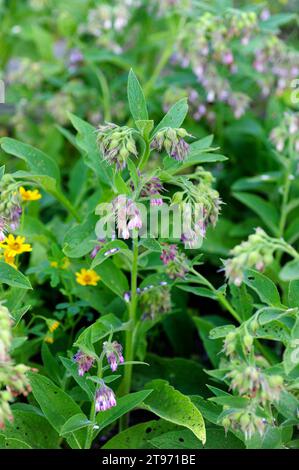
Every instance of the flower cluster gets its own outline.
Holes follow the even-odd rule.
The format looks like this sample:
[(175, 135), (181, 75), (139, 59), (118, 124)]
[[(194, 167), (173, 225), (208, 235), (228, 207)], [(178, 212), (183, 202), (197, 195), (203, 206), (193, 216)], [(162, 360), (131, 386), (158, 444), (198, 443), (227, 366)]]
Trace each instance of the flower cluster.
[(103, 344), (103, 350), (106, 356), (108, 362), (112, 371), (115, 372), (117, 369), (119, 364), (121, 364), (124, 362), (124, 358), (122, 352), (123, 349), (121, 345), (116, 341), (111, 342), (106, 340)]
[(30, 370), (27, 366), (20, 364), (15, 365), (10, 356), (9, 352), (12, 341), (12, 334), (11, 330), (12, 324), (12, 320), (9, 311), (4, 305), (0, 305), (0, 361), (1, 365), (0, 372), (0, 429), (5, 427), (5, 421), (10, 421), (13, 419), (9, 404), (15, 396), (22, 394), (26, 396), (31, 390), (28, 380), (25, 373)]
[[(92, 356), (80, 350), (73, 356), (73, 360), (78, 364), (78, 373), (81, 377), (93, 367), (97, 360), (102, 371), (102, 364), (103, 356), (106, 356), (106, 358), (112, 371), (115, 372), (120, 364), (124, 363), (123, 350), (122, 345), (115, 341), (110, 340), (103, 342), (103, 351), (100, 357)], [(99, 378), (101, 385), (97, 388), (95, 396), (95, 408), (96, 412), (104, 411), (117, 405), (115, 394), (112, 389), (105, 384), (104, 379)]]
[(229, 428), (235, 431), (240, 431), (244, 433), (246, 440), (250, 439), (257, 431), (262, 437), (264, 434), (267, 420), (257, 415), (253, 411), (245, 409), (237, 410), (231, 409), (225, 413), (223, 418), (221, 419), (221, 423), (227, 433)]
[(151, 142), (151, 148), (159, 151), (160, 152), (164, 149), (168, 155), (178, 161), (182, 161), (186, 159), (189, 149), (189, 145), (184, 139), (185, 137), (190, 136), (185, 129), (181, 128), (177, 128), (165, 127), (158, 131)]
[(130, 237), (130, 231), (142, 228), (142, 221), (140, 212), (137, 206), (133, 200), (126, 197), (127, 196), (120, 195), (114, 199), (113, 204), (113, 216), (116, 222), (118, 230), (118, 235), (120, 238), (127, 239)]
[(289, 143), (291, 143), (293, 151), (299, 152), (299, 113), (285, 113), (283, 120), (279, 124), (279, 125), (272, 130), (270, 135), (270, 139), (275, 146), (278, 152), (283, 152), (287, 147), (289, 150)]
[(229, 282), (231, 282), (238, 286), (242, 284), (244, 276), (244, 269), (253, 267), (262, 272), (266, 266), (270, 265), (273, 261), (273, 253), (277, 247), (271, 243), (271, 239), (261, 228), (257, 228), (254, 234), (250, 235), (248, 239), (235, 247), (230, 252), (232, 257), (224, 261), (225, 274)]
[(5, 232), (10, 230), (15, 231), (18, 227), (20, 222), (20, 218), (22, 213), (21, 202), (21, 197), (17, 187), (17, 183), (11, 175), (5, 174), (2, 178), (0, 182), (0, 241), (3, 241), (5, 237)]
[(266, 376), (259, 367), (249, 365), (241, 363), (232, 365), (232, 370), (225, 376), (231, 383), (231, 390), (238, 390), (239, 394), (253, 399), (264, 405), (268, 402), (272, 403), (279, 400), (280, 394), (283, 389), (283, 378), (278, 375), (272, 375)]
[(151, 206), (159, 206), (163, 205), (163, 200), (161, 196), (161, 193), (164, 189), (162, 184), (159, 178), (157, 177), (152, 177), (151, 179), (144, 184), (140, 193), (142, 197), (149, 197)]
[(105, 411), (117, 405), (115, 394), (111, 388), (106, 386), (104, 382), (102, 382), (102, 385), (98, 388), (96, 392), (95, 403), (95, 408), (96, 412)]
[(88, 372), (90, 368), (94, 365), (95, 360), (94, 357), (84, 353), (84, 352), (80, 350), (73, 356), (73, 360), (78, 364), (78, 372), (79, 376), (83, 376), (86, 372)]
[(166, 267), (166, 272), (171, 279), (184, 278), (189, 269), (187, 259), (184, 253), (179, 252), (178, 248), (176, 244), (165, 244), (161, 254), (160, 258)]
[(153, 320), (157, 318), (157, 316), (162, 315), (171, 311), (172, 304), (171, 303), (171, 295), (169, 286), (165, 285), (160, 285), (151, 287), (143, 289), (140, 295), (140, 306), (143, 320), (148, 319)]
[(198, 243), (206, 234), (207, 227), (211, 224), (214, 228), (217, 222), (222, 202), (217, 191), (212, 188), (213, 178), (210, 172), (206, 171), (199, 166), (194, 173), (198, 181), (196, 185), (191, 182), (183, 183), (184, 191), (176, 192), (173, 196), (172, 203), (179, 206), (183, 215), (183, 233), (181, 239), (185, 244), (185, 247), (194, 248), (198, 247)]
[(133, 137), (134, 129), (118, 126), (112, 123), (109, 123), (105, 125), (99, 126), (97, 139), (99, 147), (104, 159), (110, 164), (115, 164), (117, 171), (121, 171), (126, 167), (127, 161), (130, 155), (137, 156), (137, 150), (135, 141)]

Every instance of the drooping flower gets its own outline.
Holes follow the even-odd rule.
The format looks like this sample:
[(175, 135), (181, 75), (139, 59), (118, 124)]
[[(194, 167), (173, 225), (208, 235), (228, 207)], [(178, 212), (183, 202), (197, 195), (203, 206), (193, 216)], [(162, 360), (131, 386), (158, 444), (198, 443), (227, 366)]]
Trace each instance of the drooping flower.
[(19, 192), (23, 201), (35, 201), (41, 199), (41, 197), (42, 197), (40, 193), (37, 189), (31, 190), (27, 190), (23, 187), (22, 186), (19, 188)]
[(113, 407), (116, 406), (116, 398), (114, 393), (112, 389), (106, 386), (103, 382), (99, 389), (96, 392), (95, 402), (95, 406), (96, 412), (104, 411)]
[(107, 341), (103, 343), (103, 350), (106, 356), (108, 362), (112, 371), (114, 372), (116, 371), (119, 364), (124, 362), (123, 352), (122, 354), (123, 349), (121, 345), (116, 341), (111, 342)]
[(171, 300), (170, 288), (166, 285), (160, 285), (142, 289), (140, 296), (140, 303), (142, 314), (142, 318), (143, 320), (147, 319), (154, 320), (158, 315), (162, 315), (170, 312), (172, 307)]
[(184, 278), (189, 269), (187, 261), (185, 254), (179, 251), (177, 245), (173, 244), (170, 245), (164, 244), (164, 248), (160, 257), (164, 265), (166, 265), (166, 272), (171, 279)]
[(163, 200), (161, 196), (161, 192), (164, 191), (163, 185), (158, 177), (152, 177), (143, 187), (140, 194), (144, 197), (150, 197), (150, 202), (151, 206), (159, 206), (163, 205)]
[(126, 167), (129, 156), (132, 155), (136, 157), (138, 153), (133, 135), (135, 130), (127, 127), (121, 127), (111, 123), (105, 125), (99, 126), (97, 139), (102, 156), (110, 165), (115, 163), (117, 171), (121, 171)]
[(160, 151), (164, 148), (168, 155), (178, 161), (183, 161), (187, 157), (189, 149), (189, 144), (183, 139), (187, 136), (191, 136), (185, 129), (181, 128), (174, 128), (166, 127), (157, 132), (154, 137), (151, 143), (151, 148)]
[(24, 243), (25, 241), (25, 237), (21, 237), (21, 236), (14, 237), (14, 235), (10, 234), (9, 234), (1, 244), (0, 242), (0, 246), (5, 249), (5, 252), (8, 257), (14, 257), (25, 252), (29, 252), (33, 250), (30, 244), (26, 243)]
[(94, 270), (82, 268), (80, 271), (75, 273), (76, 275), (76, 279), (77, 283), (83, 286), (88, 286), (88, 285), (92, 286), (96, 286), (98, 282), (101, 278), (100, 277)]
[(130, 238), (130, 230), (139, 229), (142, 227), (142, 221), (140, 212), (137, 206), (133, 200), (126, 197), (126, 196), (121, 195), (114, 199), (113, 204), (113, 211), (116, 221), (118, 229), (118, 233), (121, 238), (126, 239)]
[(224, 268), (226, 277), (229, 282), (233, 283), (237, 286), (241, 285), (243, 281), (245, 269), (254, 267), (256, 270), (262, 271), (274, 261), (273, 254), (276, 248), (276, 245), (272, 243), (272, 239), (260, 228), (257, 228), (254, 234), (250, 235), (247, 240), (233, 248), (230, 252), (231, 258), (224, 261)]
[(93, 357), (86, 354), (80, 350), (73, 356), (73, 360), (78, 364), (78, 372), (79, 376), (83, 376), (86, 372), (88, 372), (90, 368), (94, 365), (94, 359)]

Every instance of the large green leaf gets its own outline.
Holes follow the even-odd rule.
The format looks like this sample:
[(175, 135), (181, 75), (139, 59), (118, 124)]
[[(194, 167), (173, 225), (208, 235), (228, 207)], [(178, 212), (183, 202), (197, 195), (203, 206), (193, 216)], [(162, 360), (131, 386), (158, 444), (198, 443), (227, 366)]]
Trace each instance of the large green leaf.
[(63, 253), (64, 251), (65, 255), (71, 258), (79, 258), (87, 254), (94, 248), (96, 239), (95, 228), (96, 223), (98, 219), (94, 214), (90, 214), (84, 222), (80, 224), (77, 224), (68, 230), (65, 235), (64, 240)]
[[(58, 433), (60, 433), (63, 426), (71, 417), (77, 414), (82, 413), (80, 408), (68, 394), (55, 385), (52, 381), (45, 377), (35, 373), (29, 373), (30, 383), (32, 388), (32, 392), (42, 411), (49, 422)], [(85, 437), (84, 430), (80, 430), (71, 434), (68, 438), (68, 442), (72, 448), (82, 448)]]
[(25, 289), (32, 289), (32, 287), (28, 279), (20, 272), (8, 264), (4, 262), (0, 261), (0, 282), (4, 284), (6, 284), (12, 287), (15, 287)]
[(168, 382), (163, 380), (155, 380), (146, 385), (149, 388), (154, 390), (149, 397), (145, 400), (145, 408), (162, 418), (173, 423), (186, 427), (192, 431), (199, 440), (204, 444), (206, 440), (205, 424), (201, 413), (191, 401), (189, 397), (176, 390), (174, 387), (170, 386)]
[[(37, 449), (54, 449), (59, 447), (59, 436), (58, 434), (47, 421), (44, 417), (34, 412), (29, 409), (28, 411), (15, 409), (13, 412), (14, 421), (11, 423), (7, 423), (5, 429), (0, 431), (8, 442), (5, 442), (3, 448), (12, 448), (13, 443), (9, 440), (12, 439), (25, 442), (26, 447)], [(16, 447), (13, 448), (21, 448), (15, 441)], [(0, 442), (0, 449), (1, 447), (1, 440)]]
[(271, 306), (281, 307), (280, 295), (274, 283), (267, 277), (261, 273), (255, 270), (251, 269), (245, 270), (244, 283), (255, 291), (258, 295), (262, 301)]
[(169, 422), (160, 419), (158, 420), (153, 420), (143, 423), (138, 424), (127, 429), (119, 433), (107, 442), (103, 447), (103, 449), (151, 449), (155, 447), (151, 444), (151, 440), (169, 431), (180, 429), (180, 427)]
[(139, 82), (132, 68), (129, 73), (128, 80), (128, 85), (127, 90), (129, 106), (132, 116), (135, 121), (141, 120), (142, 121), (148, 121), (148, 114), (145, 100), (143, 92)]
[(292, 281), (298, 279), (299, 279), (299, 261), (297, 260), (292, 260), (284, 265), (279, 274), (280, 279), (284, 281)]
[(1, 146), (4, 151), (25, 161), (29, 167), (31, 173), (20, 171), (15, 175), (25, 176), (39, 182), (46, 190), (55, 191), (57, 183), (59, 183), (60, 176), (58, 167), (55, 161), (50, 157), (41, 151), (29, 145), (7, 137), (3, 137), (0, 141)]
[(104, 338), (111, 333), (114, 333), (128, 329), (130, 325), (128, 322), (124, 323), (118, 318), (112, 314), (108, 314), (100, 318), (94, 323), (83, 331), (77, 339), (75, 344), (79, 347), (87, 349), (92, 349), (92, 345)]
[(73, 114), (69, 113), (70, 120), (78, 133), (77, 139), (77, 143), (82, 152), (82, 156), (86, 165), (91, 168), (100, 180), (102, 182), (108, 185), (111, 185), (112, 179), (112, 169), (108, 165), (103, 159), (100, 153), (97, 143), (96, 129), (92, 125)]
[(234, 197), (248, 207), (258, 215), (264, 223), (271, 231), (274, 236), (279, 236), (278, 225), (279, 227), (279, 215), (276, 209), (272, 204), (258, 196), (248, 193), (234, 193)]

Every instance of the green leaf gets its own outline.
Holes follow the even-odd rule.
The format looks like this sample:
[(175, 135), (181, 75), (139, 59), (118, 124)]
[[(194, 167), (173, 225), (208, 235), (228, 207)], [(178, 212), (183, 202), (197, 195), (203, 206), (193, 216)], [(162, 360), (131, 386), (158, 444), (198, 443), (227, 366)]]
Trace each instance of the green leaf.
[(150, 440), (150, 442), (155, 447), (161, 449), (200, 449), (198, 448), (207, 449), (237, 449), (244, 448), (243, 443), (231, 433), (226, 434), (223, 428), (216, 426), (210, 426), (212, 425), (206, 427), (207, 435), (207, 440), (204, 448), (191, 431), (183, 429), (167, 432)]
[(82, 413), (78, 413), (67, 420), (60, 430), (60, 435), (63, 436), (68, 435), (66, 434), (72, 433), (79, 430), (84, 428), (92, 424), (90, 420), (88, 420), (86, 416)]
[(202, 365), (197, 361), (190, 360), (183, 358), (174, 358), (160, 357), (154, 354), (148, 354), (145, 358), (145, 362), (149, 363), (150, 367), (142, 366), (139, 367), (134, 370), (134, 378), (133, 383), (136, 388), (141, 389), (150, 381), (159, 378), (167, 381), (177, 390), (187, 395), (192, 394), (199, 394), (203, 396), (208, 396), (209, 392), (206, 386), (208, 377), (204, 371)]
[(96, 267), (96, 271), (100, 276), (103, 283), (116, 294), (120, 297), (123, 298), (124, 293), (129, 290), (129, 286), (127, 278), (123, 272), (115, 265), (113, 263), (111, 260), (107, 259), (107, 260)]
[(122, 397), (117, 399), (117, 404), (116, 406), (98, 414), (96, 421), (100, 428), (97, 432), (99, 432), (106, 427), (130, 411), (135, 408), (151, 395), (151, 390), (142, 390), (142, 391), (131, 393)]
[(77, 224), (67, 231), (64, 238), (64, 242), (63, 251), (65, 255), (71, 258), (79, 258), (89, 253), (94, 247), (96, 241), (95, 226), (98, 219), (94, 214), (90, 214), (85, 221), (81, 224)]
[(129, 328), (130, 322), (124, 323), (113, 314), (109, 314), (103, 316), (90, 326), (83, 331), (76, 340), (75, 345), (81, 348), (85, 346), (90, 348), (90, 346), (96, 343), (104, 338), (111, 333), (123, 331)]
[(0, 139), (0, 143), (2, 148), (5, 152), (15, 156), (25, 161), (28, 165), (30, 169), (30, 173), (21, 171), (17, 172), (14, 176), (26, 176), (40, 183), (47, 191), (55, 191), (56, 186), (60, 179), (59, 169), (55, 161), (50, 157), (41, 151), (27, 144), (22, 143), (12, 138), (5, 137)]
[(154, 133), (156, 134), (160, 130), (165, 127), (178, 128), (182, 125), (188, 112), (187, 98), (183, 98), (180, 100), (171, 107), (167, 113), (156, 127)]
[(178, 429), (180, 427), (168, 422), (161, 419), (159, 420), (153, 420), (143, 423), (138, 424), (127, 429), (121, 432), (108, 441), (103, 447), (103, 449), (151, 449), (155, 447), (151, 443), (152, 439), (174, 429)]
[(8, 264), (4, 262), (0, 261), (0, 282), (4, 284), (6, 284), (12, 287), (15, 287), (25, 289), (32, 289), (32, 287), (27, 277), (26, 277), (20, 272)]
[(278, 228), (279, 224), (279, 215), (276, 209), (272, 204), (258, 196), (243, 192), (241, 193), (234, 193), (234, 197), (248, 207), (254, 212), (258, 215), (265, 224), (271, 231), (274, 236), (279, 236), (279, 232)]
[(127, 90), (129, 106), (132, 116), (135, 121), (141, 120), (145, 121), (148, 120), (148, 113), (145, 99), (143, 91), (137, 78), (132, 68), (129, 73)]
[(295, 307), (293, 308), (299, 307), (299, 280), (294, 280), (289, 283), (288, 294), (288, 305), (291, 307)]
[[(119, 253), (125, 253), (129, 255), (130, 254), (131, 256), (131, 253), (126, 244), (126, 243), (120, 240), (113, 240), (113, 241), (106, 243), (103, 248), (101, 248), (95, 257), (92, 262), (91, 267), (93, 269), (101, 264), (105, 261), (110, 257), (114, 256), (114, 254)], [(109, 253), (112, 250), (116, 250), (115, 252)]]
[(63, 365), (67, 370), (68, 372), (82, 389), (85, 391), (90, 401), (94, 400), (95, 392), (95, 387), (91, 380), (86, 380), (86, 377), (79, 376), (78, 372), (78, 368), (77, 364), (73, 361), (69, 359), (64, 357), (60, 357), (60, 359)]
[(144, 138), (148, 139), (149, 136), (154, 126), (154, 121), (152, 120), (136, 120), (135, 122), (136, 126), (139, 130)]
[[(62, 428), (66, 421), (74, 415), (81, 413), (81, 409), (68, 394), (56, 386), (53, 382), (45, 377), (35, 373), (30, 373), (28, 374), (34, 397), (38, 403), (45, 416), (49, 422), (58, 433), (60, 433)], [(85, 433), (79, 430), (72, 434), (67, 440), (72, 448), (81, 448), (85, 438)]]
[[(24, 408), (24, 410), (13, 409), (13, 413), (14, 421), (11, 423), (7, 423), (5, 429), (1, 429), (0, 435), (2, 434), (8, 442), (5, 442), (4, 448), (22, 448), (45, 449), (55, 449), (59, 447), (59, 434), (52, 428), (44, 417), (28, 409)], [(24, 442), (24, 447), (19, 446), (18, 442)], [(0, 442), (0, 448), (2, 448), (1, 441)], [(14, 440), (13, 442), (9, 440)]]
[(49, 376), (56, 384), (60, 385), (61, 379), (59, 366), (56, 360), (52, 354), (48, 346), (44, 341), (41, 348), (41, 353), (44, 366), (46, 371)]
[(77, 139), (77, 143), (82, 152), (82, 156), (85, 163), (88, 167), (92, 169), (97, 176), (101, 182), (111, 186), (112, 180), (112, 170), (106, 162), (104, 161), (97, 144), (97, 140), (96, 129), (91, 125), (70, 112), (69, 115), (70, 119), (74, 127), (78, 133)]
[[(223, 342), (220, 338), (215, 340), (210, 338), (209, 334), (212, 329), (218, 324), (219, 324), (219, 319), (215, 320), (215, 318), (211, 316), (206, 316), (203, 318), (197, 317), (193, 317), (196, 326), (199, 334), (204, 346), (206, 352), (211, 362), (214, 367), (218, 367), (221, 356), (219, 353), (222, 350)], [(225, 322), (222, 318), (220, 321)]]
[(223, 325), (225, 326), (220, 326), (212, 329), (209, 333), (209, 337), (212, 339), (223, 338), (227, 336), (227, 334), (235, 330), (235, 326), (233, 325)]
[(297, 260), (292, 260), (284, 265), (279, 274), (280, 279), (284, 281), (292, 281), (298, 279), (299, 279), (299, 261)]
[(261, 300), (263, 302), (271, 306), (281, 307), (280, 295), (275, 285), (269, 278), (257, 271), (252, 269), (247, 269), (244, 274), (244, 283), (251, 288), (257, 293)]
[(299, 318), (297, 318), (295, 323), (291, 331), (291, 336), (288, 344), (284, 352), (283, 360), (284, 369), (287, 375), (292, 372), (295, 368), (299, 366)]
[(162, 418), (173, 423), (186, 427), (192, 431), (199, 440), (204, 444), (206, 440), (205, 424), (202, 416), (200, 412), (187, 396), (178, 391), (167, 382), (163, 380), (155, 380), (146, 385), (150, 388), (154, 390), (149, 397), (145, 400), (145, 405), (147, 409)]

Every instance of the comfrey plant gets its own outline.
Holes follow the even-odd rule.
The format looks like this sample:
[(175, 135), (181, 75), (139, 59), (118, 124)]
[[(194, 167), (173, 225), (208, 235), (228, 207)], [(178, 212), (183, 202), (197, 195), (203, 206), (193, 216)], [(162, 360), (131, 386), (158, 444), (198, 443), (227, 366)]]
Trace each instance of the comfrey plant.
[[(130, 413), (134, 408), (146, 409), (160, 418), (162, 435), (168, 430), (185, 430), (199, 447), (207, 440), (204, 418), (198, 405), (170, 378), (149, 371), (154, 360), (148, 352), (156, 333), (180, 310), (178, 300), (189, 282), (201, 283), (203, 278), (195, 268), (200, 259), (189, 248), (199, 249), (209, 227), (215, 227), (221, 207), (221, 201), (210, 172), (201, 166), (207, 161), (222, 161), (226, 158), (213, 152), (212, 137), (198, 139), (182, 126), (188, 112), (187, 99), (179, 100), (156, 125), (149, 117), (143, 91), (135, 74), (131, 69), (128, 80), (128, 100), (132, 119), (124, 126), (108, 122), (100, 123), (97, 128), (71, 114), (70, 118), (78, 133), (77, 145), (82, 153), (82, 163), (89, 175), (82, 184), (82, 194), (76, 202), (65, 195), (60, 185), (59, 169), (53, 159), (37, 149), (5, 137), (1, 141), (3, 150), (26, 160), (29, 170), (16, 176), (21, 179), (12, 195), (26, 201), (36, 201), (42, 197), (37, 190), (25, 189), (23, 175), (30, 182), (39, 185), (69, 213), (58, 233), (42, 232), (38, 237), (32, 225), (30, 206), (23, 214), (15, 236), (8, 234), (0, 245), (12, 258), (25, 251), (32, 253), (26, 273), (42, 283), (50, 282), (51, 289), (58, 287), (63, 300), (53, 306), (54, 313), (50, 315), (42, 300), (40, 304), (36, 303), (28, 324), (22, 320), (28, 309), (27, 304), (15, 305), (10, 293), (6, 295), (19, 321), (18, 330), (33, 348), (24, 354), (28, 361), (33, 360), (34, 345), (42, 344), (43, 370), (38, 374), (28, 373), (34, 399), (43, 412), (43, 426), (52, 428), (52, 446), (59, 442), (72, 448), (88, 448), (108, 440), (117, 423), (121, 431), (116, 437), (130, 431)], [(30, 289), (29, 281), (21, 272), (6, 261), (7, 283), (12, 284), (10, 276), (14, 273), (13, 282), (25, 289)], [(222, 305), (226, 304), (225, 295), (212, 287)], [(4, 436), (17, 432), (7, 421)], [(32, 411), (26, 410), (27, 419), (38, 419)], [(33, 245), (26, 244), (24, 237), (28, 234)], [(16, 408), (13, 412), (15, 419), (21, 419)], [(48, 235), (54, 243), (47, 244)], [(5, 212), (8, 222), (11, 213)]]

